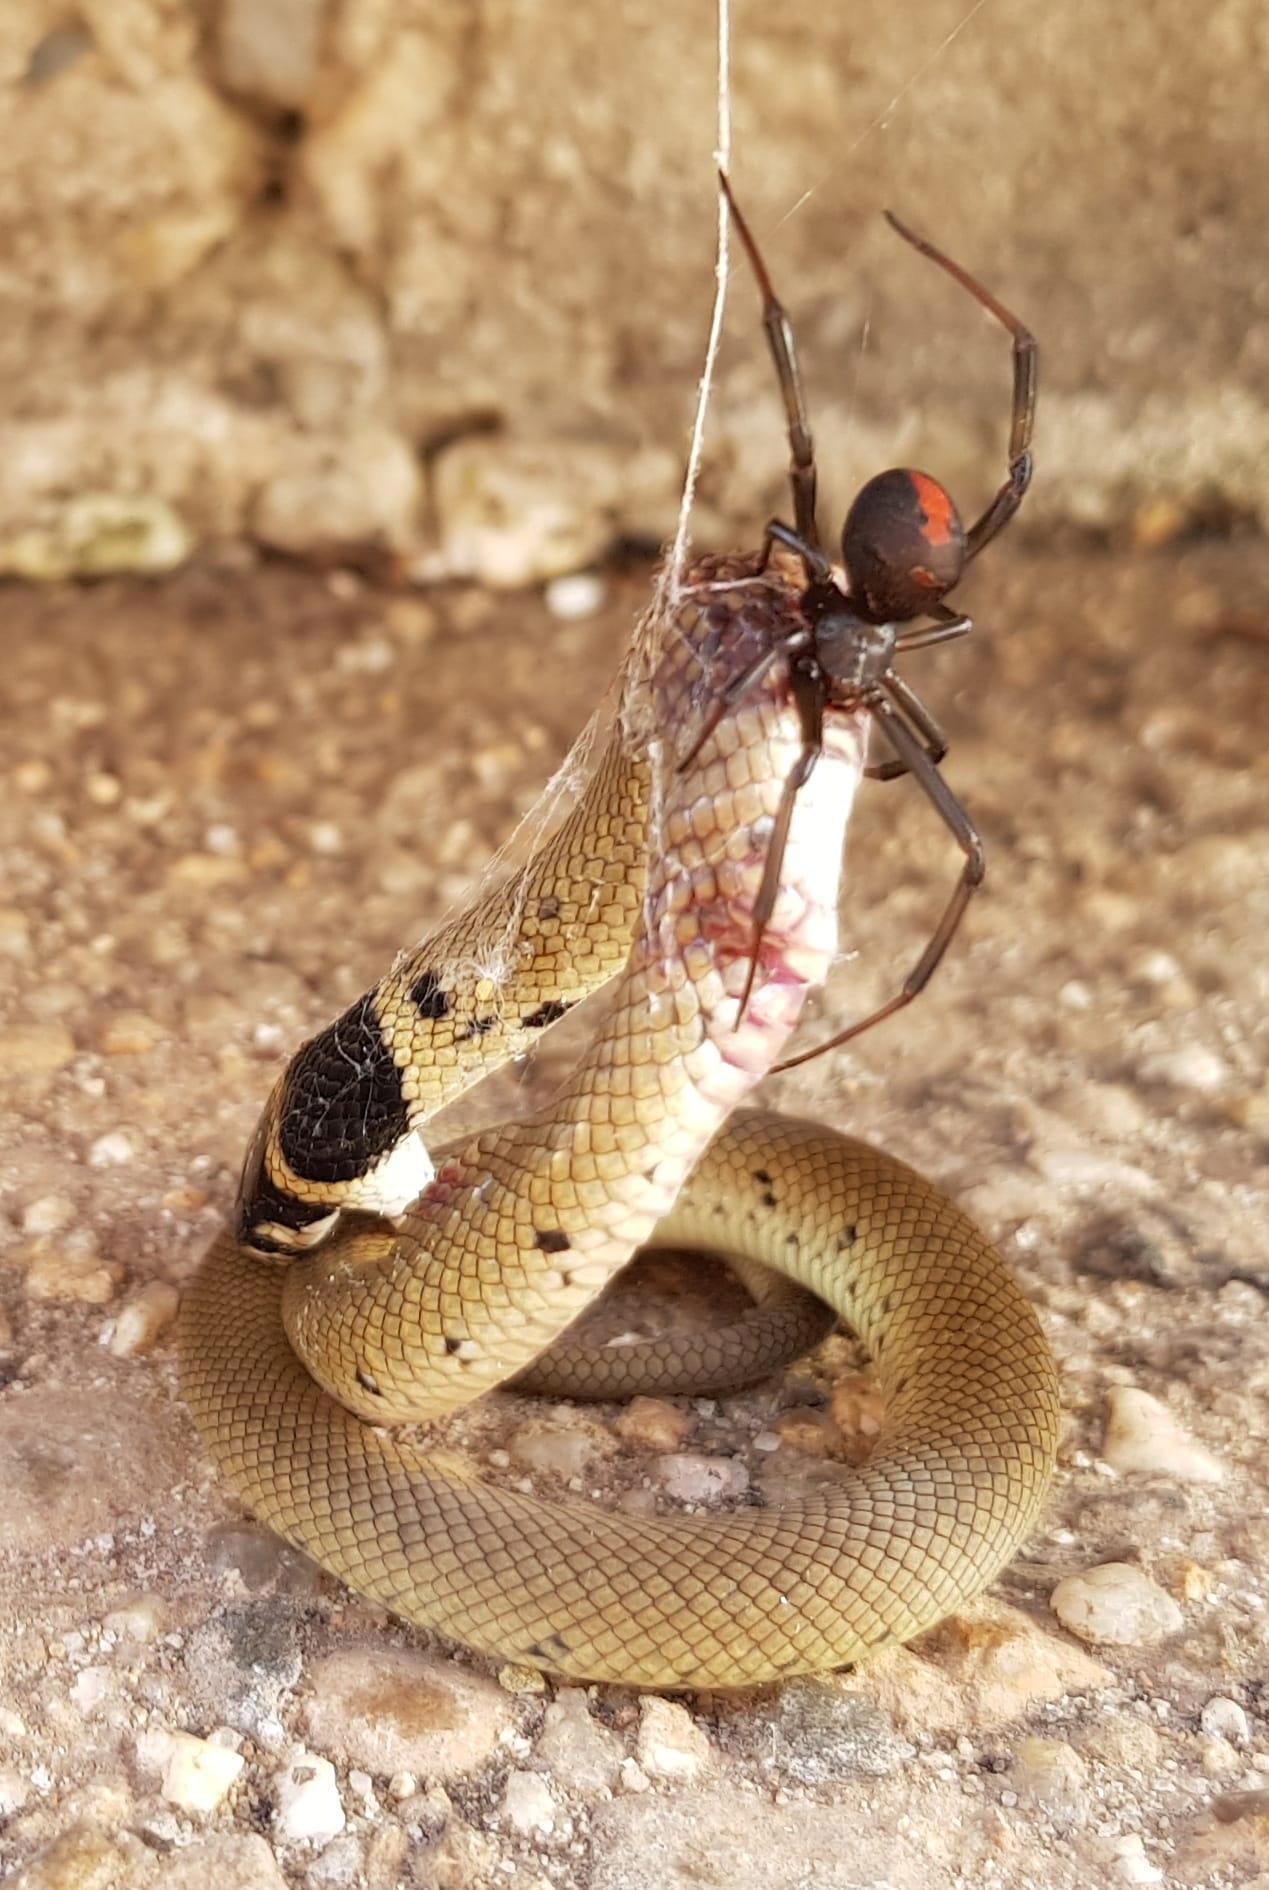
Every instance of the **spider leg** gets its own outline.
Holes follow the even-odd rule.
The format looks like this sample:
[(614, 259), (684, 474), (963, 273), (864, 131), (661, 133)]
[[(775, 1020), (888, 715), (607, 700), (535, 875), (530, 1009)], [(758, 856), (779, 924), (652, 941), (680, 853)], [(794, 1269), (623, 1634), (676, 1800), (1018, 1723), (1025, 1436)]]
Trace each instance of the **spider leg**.
[(958, 614), (940, 602), (924, 613), (937, 619), (934, 623), (900, 631), (895, 640), (896, 653), (905, 653), (930, 647), (962, 637), (972, 631), (973, 621), (968, 615)]
[(753, 911), (754, 931), (747, 976), (733, 1028), (738, 1030), (743, 1019), (755, 981), (763, 940), (779, 894), (780, 875), (797, 796), (811, 775), (822, 753), (823, 719), (827, 696), (825, 679), (817, 664), (813, 669), (792, 668), (789, 680), (800, 717), (803, 747), (784, 781), (771, 836), (768, 842), (762, 878)]
[[(917, 731), (930, 762), (937, 767), (948, 751), (948, 740), (941, 726), (914, 689), (900, 676), (892, 670), (886, 673), (884, 681), (892, 699)], [(866, 777), (884, 781), (898, 778), (910, 772), (907, 762), (897, 757), (865, 768)]]
[[(853, 1039), (906, 1006), (924, 989), (948, 948), (971, 897), (984, 878), (985, 858), (981, 838), (965, 810), (949, 789), (917, 738), (887, 696), (870, 705), (886, 736), (935, 807), (966, 856), (960, 878), (929, 941), (895, 997), (826, 1042), (774, 1066), (776, 1072), (791, 1069)], [(889, 692), (892, 679), (888, 678), (883, 686)]]
[(1006, 527), (1019, 508), (1031, 480), (1033, 465), (1031, 447), (1038, 380), (1038, 343), (1030, 331), (972, 275), (926, 239), (916, 234), (889, 210), (885, 216), (897, 233), (922, 255), (933, 261), (974, 297), (1013, 337), (1013, 388), (1007, 477), (988, 506), (967, 532), (966, 564)]
[(790, 451), (790, 476), (797, 533), (812, 547), (818, 549), (819, 538), (816, 520), (816, 472), (813, 441), (808, 421), (792, 325), (774, 290), (761, 254), (734, 197), (726, 173), (719, 171), (720, 184), (755, 276), (763, 302), (763, 322), (779, 382), (785, 410)]
[(830, 561), (818, 547), (779, 520), (771, 519), (765, 528), (762, 553), (758, 569), (759, 575), (767, 569), (772, 545), (777, 542), (801, 558), (808, 580), (813, 583), (832, 584), (832, 575)]
[(762, 680), (779, 657), (789, 654), (790, 644), (786, 641), (776, 643), (731, 678), (720, 692), (688, 754), (678, 762), (676, 772), (682, 773), (693, 764), (703, 747), (728, 712), (733, 708)]

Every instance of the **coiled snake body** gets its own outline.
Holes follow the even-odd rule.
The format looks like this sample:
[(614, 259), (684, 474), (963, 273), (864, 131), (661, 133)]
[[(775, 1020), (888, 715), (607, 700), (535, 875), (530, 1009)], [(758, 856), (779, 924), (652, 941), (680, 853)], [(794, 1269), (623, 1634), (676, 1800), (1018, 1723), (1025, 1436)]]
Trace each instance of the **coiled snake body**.
[[(867, 716), (834, 714), (821, 764), (799, 796), (755, 990), (736, 1028), (767, 837), (799, 735), (777, 673), (727, 714), (686, 770), (674, 764), (716, 692), (788, 624), (799, 594), (787, 576), (735, 559), (699, 563), (637, 690), (628, 685), (611, 742), (576, 808), (515, 878), (481, 895), (299, 1054), (271, 1097), (244, 1174), (237, 1228), (218, 1237), (184, 1301), (182, 1388), (213, 1458), (255, 1513), (364, 1595), (486, 1653), (577, 1678), (659, 1686), (732, 1686), (842, 1665), (927, 1627), (989, 1583), (1031, 1527), (1046, 1489), (1057, 1440), (1054, 1365), (1034, 1314), (992, 1248), (952, 1203), (902, 1163), (817, 1125), (736, 1108), (778, 1056), (834, 950), (838, 873), (847, 815), (865, 758)], [(494, 1487), (453, 1456), (404, 1443), (384, 1423), (436, 1418), (528, 1366), (651, 1237), (739, 1257), (747, 1280), (770, 1268), (827, 1303), (869, 1346), (888, 1406), (872, 1458), (792, 1505), (703, 1516), (632, 1516)], [(432, 1176), (415, 1131), (432, 1112), (611, 977), (609, 1013), (578, 1068), (547, 1108), (446, 1151)], [(761, 1371), (767, 1347), (806, 1323), (804, 1292), (764, 1292), (756, 1321), (694, 1342), (574, 1358), (574, 1382), (588, 1395), (734, 1383)], [(400, 1214), (396, 1230), (329, 1230), (348, 1206)]]

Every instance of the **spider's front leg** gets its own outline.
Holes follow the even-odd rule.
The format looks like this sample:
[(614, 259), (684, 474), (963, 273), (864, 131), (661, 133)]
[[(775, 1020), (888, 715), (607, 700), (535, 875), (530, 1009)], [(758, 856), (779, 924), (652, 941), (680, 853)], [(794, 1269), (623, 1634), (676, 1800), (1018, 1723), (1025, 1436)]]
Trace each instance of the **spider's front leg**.
[(777, 519), (771, 519), (765, 526), (762, 553), (757, 569), (759, 575), (767, 570), (773, 544), (778, 543), (801, 559), (809, 583), (832, 584), (831, 564), (825, 554), (794, 529)]

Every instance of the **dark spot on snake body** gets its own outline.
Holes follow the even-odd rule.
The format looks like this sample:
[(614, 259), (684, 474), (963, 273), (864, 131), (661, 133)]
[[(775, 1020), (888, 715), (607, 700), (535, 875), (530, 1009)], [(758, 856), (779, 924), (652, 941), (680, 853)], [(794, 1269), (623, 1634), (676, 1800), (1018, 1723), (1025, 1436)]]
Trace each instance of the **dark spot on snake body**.
[(523, 1027), (530, 1029), (541, 1029), (557, 1021), (565, 1015), (570, 1007), (568, 1003), (556, 1000), (549, 1000), (523, 1018)]
[(760, 1168), (753, 1171), (753, 1177), (755, 1181), (765, 1185), (770, 1185), (772, 1178), (771, 1173), (763, 1168)]
[(359, 1385), (368, 1392), (377, 1396), (382, 1395), (379, 1387), (373, 1376), (362, 1367), (358, 1367), (356, 1371), (356, 1378)]
[(422, 973), (411, 986), (408, 996), (410, 1001), (420, 1016), (426, 1019), (436, 1021), (444, 1018), (449, 1014), (450, 1006), (449, 998), (442, 988), (438, 976), (434, 971), (429, 970)]
[(460, 1350), (462, 1342), (460, 1339), (447, 1335), (444, 1340), (444, 1344), (446, 1353), (452, 1356)]
[(763, 1205), (767, 1207), (772, 1208), (777, 1205), (777, 1199), (773, 1190), (769, 1188), (764, 1188), (761, 1198)]
[(359, 1178), (373, 1162), (394, 1148), (410, 1130), (409, 1113), (401, 1090), (401, 1073), (385, 1040), (372, 993), (368, 993), (302, 1048), (291, 1067), (279, 1111), (278, 1144), (287, 1164), (297, 1176), (329, 1184)]
[(465, 1026), (455, 1031), (454, 1041), (459, 1042), (482, 1036), (495, 1028), (499, 1020), (495, 1014), (486, 1017), (474, 1018)]
[(568, 1235), (559, 1229), (535, 1230), (535, 1242), (538, 1248), (546, 1252), (562, 1252), (571, 1248), (571, 1241)]
[(858, 1230), (856, 1224), (850, 1224), (844, 1228), (838, 1238), (838, 1250), (843, 1251), (854, 1245), (857, 1238)]
[(560, 908), (560, 901), (555, 897), (549, 895), (539, 900), (537, 909), (539, 918), (554, 919), (558, 917)]

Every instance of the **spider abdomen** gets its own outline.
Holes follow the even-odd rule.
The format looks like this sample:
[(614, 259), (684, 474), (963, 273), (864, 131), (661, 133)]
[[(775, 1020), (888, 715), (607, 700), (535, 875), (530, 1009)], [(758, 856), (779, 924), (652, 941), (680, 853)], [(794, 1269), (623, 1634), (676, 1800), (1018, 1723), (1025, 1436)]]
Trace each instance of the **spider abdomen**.
[(842, 533), (843, 561), (853, 599), (878, 622), (905, 622), (929, 610), (956, 584), (965, 563), (966, 533), (954, 501), (944, 487), (925, 472), (909, 468), (893, 468), (874, 477), (861, 488), (848, 513)]

